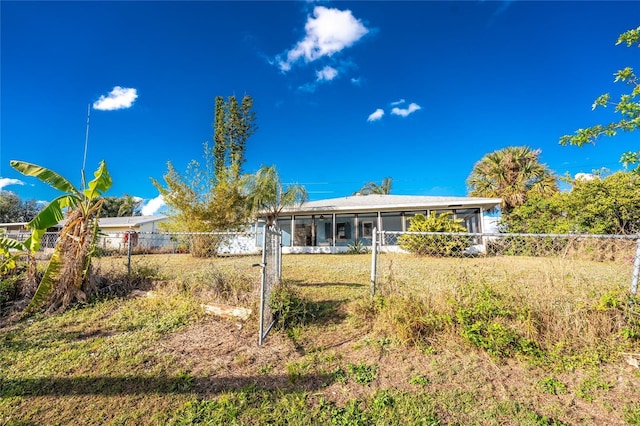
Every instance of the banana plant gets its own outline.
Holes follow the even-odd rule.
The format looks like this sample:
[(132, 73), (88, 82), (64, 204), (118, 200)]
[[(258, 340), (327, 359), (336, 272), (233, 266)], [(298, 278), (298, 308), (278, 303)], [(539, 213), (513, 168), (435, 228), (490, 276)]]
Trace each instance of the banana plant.
[(68, 180), (50, 169), (30, 163), (13, 160), (9, 163), (15, 169), (26, 176), (34, 177), (64, 193), (48, 204), (27, 226), (33, 233), (23, 244), (33, 253), (39, 250), (42, 237), (48, 228), (55, 226), (64, 221), (52, 255), (26, 311), (33, 312), (48, 304), (47, 313), (64, 309), (74, 300), (86, 300), (85, 286), (88, 282), (91, 259), (91, 251), (97, 232), (97, 222), (103, 202), (102, 195), (113, 185), (106, 164), (103, 160), (94, 174), (94, 179), (85, 184), (84, 170), (82, 173), (83, 188), (78, 189)]
[(24, 243), (0, 234), (0, 276), (1, 276), (7, 273), (11, 270), (15, 268), (17, 259), (18, 259), (22, 256), (29, 254), (29, 248)]

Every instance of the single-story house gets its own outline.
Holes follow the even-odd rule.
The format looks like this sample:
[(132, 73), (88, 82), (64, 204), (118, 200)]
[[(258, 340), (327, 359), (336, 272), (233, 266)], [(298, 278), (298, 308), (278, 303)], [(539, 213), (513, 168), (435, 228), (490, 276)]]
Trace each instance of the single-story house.
[[(7, 237), (19, 241), (24, 241), (30, 237), (32, 231), (27, 226), (28, 222), (14, 222), (12, 223), (0, 223), (0, 234), (3, 234)], [(45, 237), (42, 242), (42, 248), (53, 248), (55, 245), (55, 238)], [(54, 233), (58, 231), (60, 227), (59, 225), (48, 228), (48, 232)]]
[[(167, 246), (169, 238), (168, 236), (160, 234), (159, 224), (168, 218), (163, 215), (157, 215), (153, 216), (108, 217), (98, 219), (98, 226), (100, 233), (98, 245), (104, 249), (113, 250), (123, 250), (127, 248), (130, 237), (132, 245), (137, 247), (142, 246), (146, 248), (154, 248)], [(140, 232), (145, 234), (144, 239), (138, 239)], [(150, 238), (148, 234), (157, 234), (156, 238)]]
[(111, 233), (124, 233), (129, 231), (149, 233), (150, 232), (160, 232), (158, 224), (168, 219), (163, 215), (156, 215), (154, 216), (141, 216), (119, 217), (110, 217), (100, 218), (98, 221), (98, 226), (101, 231)]
[(26, 229), (27, 222), (15, 222), (13, 223), (0, 223), (0, 230), (4, 231), (5, 234), (16, 233), (26, 233), (30, 234), (30, 230)]
[(31, 235), (31, 231), (26, 227), (27, 222), (15, 222), (13, 223), (0, 223), (0, 235), (5, 235), (6, 237), (14, 239), (19, 241), (23, 241), (27, 239)]
[(460, 219), (469, 232), (478, 233), (483, 232), (483, 214), (497, 207), (501, 202), (501, 198), (392, 195), (356, 195), (338, 198), (306, 202), (294, 208), (285, 209), (278, 218), (278, 226), (283, 233), (282, 244), (284, 253), (316, 253), (323, 252), (330, 253), (348, 250), (349, 245), (359, 242), (369, 247), (372, 243), (373, 229), (388, 231), (406, 231), (409, 225), (409, 220), (417, 214), (429, 215), (451, 212), (455, 218)]
[[(181, 236), (177, 234), (164, 233), (159, 228), (159, 224), (169, 218), (163, 215), (144, 216), (100, 218), (98, 222), (100, 233), (98, 245), (106, 250), (128, 251), (129, 239), (131, 239), (131, 246), (137, 251), (150, 249), (155, 250), (177, 250), (181, 244)], [(243, 254), (259, 252), (261, 247), (257, 242), (257, 236), (253, 232), (255, 228), (251, 227), (244, 233), (232, 233), (218, 248), (218, 254)]]

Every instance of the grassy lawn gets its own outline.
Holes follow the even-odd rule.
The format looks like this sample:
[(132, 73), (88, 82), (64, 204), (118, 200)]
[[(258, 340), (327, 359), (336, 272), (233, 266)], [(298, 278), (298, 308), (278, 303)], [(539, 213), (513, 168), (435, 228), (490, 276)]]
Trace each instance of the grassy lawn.
[[(186, 255), (134, 256), (132, 272), (145, 295), (105, 296), (57, 315), (4, 322), (0, 330), (0, 424), (21, 425), (60, 424), (207, 424), (458, 425), (640, 424), (640, 370), (634, 362), (640, 360), (640, 314), (627, 295), (632, 270), (629, 262), (597, 262), (520, 257), (437, 259), (385, 253), (379, 257), (376, 297), (370, 299), (370, 255), (284, 255), (283, 262), (284, 285), (278, 292), (279, 323), (262, 346), (258, 346), (257, 304), (260, 257), (233, 257), (202, 260)], [(219, 302), (253, 309), (252, 317), (244, 322), (204, 314), (202, 303)], [(96, 263), (100, 278), (118, 283), (126, 269), (125, 258), (101, 258)]]

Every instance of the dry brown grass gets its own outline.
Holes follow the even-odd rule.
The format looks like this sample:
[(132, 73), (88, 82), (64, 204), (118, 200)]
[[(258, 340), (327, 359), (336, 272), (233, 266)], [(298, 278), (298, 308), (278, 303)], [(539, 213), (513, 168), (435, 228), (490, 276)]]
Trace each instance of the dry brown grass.
[[(133, 270), (155, 275), (154, 298), (109, 299), (53, 318), (22, 322), (0, 331), (4, 354), (0, 356), (0, 367), (5, 375), (1, 382), (0, 423), (186, 424), (189, 413), (212, 416), (219, 411), (203, 410), (209, 402), (226, 413), (238, 411), (244, 425), (277, 420), (278, 424), (340, 423), (321, 409), (329, 404), (336, 416), (355, 404), (371, 417), (353, 417), (346, 424), (416, 424), (420, 418), (438, 419), (441, 424), (535, 425), (540, 424), (634, 424), (634, 410), (640, 411), (640, 371), (627, 362), (629, 354), (640, 355), (640, 342), (621, 336), (625, 310), (616, 303), (625, 299), (632, 268), (627, 263), (576, 261), (518, 257), (451, 259), (436, 259), (387, 254), (380, 256), (378, 298), (371, 302), (369, 282), (370, 255), (290, 255), (283, 258), (283, 275), (296, 294), (307, 303), (312, 315), (293, 328), (271, 332), (263, 347), (257, 347), (257, 319), (253, 317), (243, 324), (204, 316), (195, 309), (202, 301), (221, 298), (252, 308), (259, 280), (256, 256), (200, 259), (185, 255), (134, 256)], [(512, 353), (496, 356), (463, 338), (460, 314), (471, 312), (483, 321), (495, 322), (516, 335), (539, 343), (543, 354)], [(101, 258), (97, 263), (103, 271), (126, 271), (126, 258)], [(377, 376), (367, 384), (360, 383), (354, 366), (375, 367)], [(227, 294), (212, 278), (221, 277), (245, 289)], [(387, 394), (391, 395), (392, 405), (384, 406)]]

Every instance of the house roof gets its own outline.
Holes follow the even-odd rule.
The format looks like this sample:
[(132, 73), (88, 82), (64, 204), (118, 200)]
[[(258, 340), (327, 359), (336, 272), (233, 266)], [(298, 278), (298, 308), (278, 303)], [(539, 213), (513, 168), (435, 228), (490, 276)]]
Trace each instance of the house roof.
[(295, 208), (284, 209), (282, 214), (298, 214), (322, 212), (346, 212), (399, 211), (416, 210), (481, 207), (486, 210), (492, 209), (502, 202), (500, 198), (460, 197), (440, 196), (381, 195), (372, 194), (370, 195), (358, 195), (307, 202)]
[(5, 223), (0, 223), (0, 227), (17, 226), (24, 226), (29, 222), (9, 222)]
[(100, 218), (98, 222), (99, 229), (100, 228), (127, 227), (135, 227), (140, 226), (147, 223), (163, 221), (167, 219), (167, 217), (163, 215), (155, 215), (153, 216), (144, 216), (122, 217), (116, 217)]

